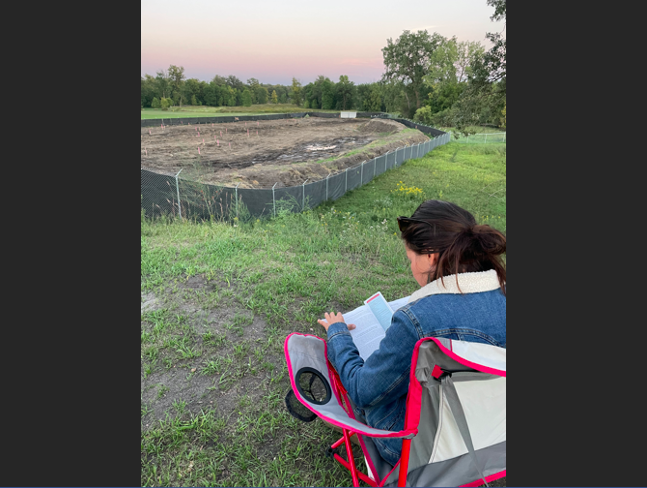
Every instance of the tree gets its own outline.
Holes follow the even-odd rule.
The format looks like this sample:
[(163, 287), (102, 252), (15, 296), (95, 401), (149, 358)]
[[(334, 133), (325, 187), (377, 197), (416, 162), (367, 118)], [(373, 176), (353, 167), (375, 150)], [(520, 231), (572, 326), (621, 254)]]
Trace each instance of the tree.
[(287, 97), (285, 93), (282, 93), (279, 97), (279, 103), (283, 104), (287, 103)]
[(151, 106), (152, 101), (155, 97), (159, 97), (160, 94), (157, 88), (157, 84), (156, 79), (151, 76), (147, 74), (143, 77), (141, 77), (141, 103), (142, 107), (147, 107)]
[[(493, 47), (485, 53), (475, 52), (470, 65), (470, 71), (467, 86), (456, 103), (451, 109), (442, 114), (445, 123), (455, 127), (460, 131), (467, 135), (467, 126), (488, 123), (501, 124), (501, 114), (506, 104), (506, 40), (502, 38), (501, 33), (487, 33), (486, 37), (493, 43)], [(506, 18), (506, 0), (487, 0), (487, 4), (495, 8), (494, 14), (490, 17), (492, 21), (498, 21)]]
[[(484, 56), (484, 64), (486, 69), (489, 73), (489, 78), (493, 81), (502, 81), (504, 85), (503, 89), (505, 94), (506, 66), (506, 39), (502, 37), (501, 33), (487, 33), (486, 36), (494, 45)], [(494, 14), (490, 17), (492, 21), (506, 20), (506, 0), (487, 0), (487, 4), (495, 8)], [(504, 31), (506, 26), (504, 22)]]
[(337, 96), (341, 101), (341, 109), (345, 111), (347, 107), (348, 108), (352, 107), (354, 94), (355, 94), (355, 87), (354, 83), (350, 81), (347, 75), (340, 75), (339, 82), (335, 85)]
[(160, 108), (160, 102), (158, 98), (156, 97), (154, 97), (151, 103), (151, 107), (154, 108)]
[(162, 98), (170, 96), (171, 88), (171, 82), (170, 78), (168, 74), (165, 70), (160, 70), (156, 72), (156, 79), (157, 89)]
[(256, 98), (258, 103), (261, 104), (266, 104), (268, 99), (268, 92), (266, 88), (261, 86), (262, 87), (259, 87), (256, 93)]
[(252, 103), (257, 103), (256, 97), (256, 93), (257, 89), (261, 86), (259, 81), (255, 78), (251, 78), (247, 80), (247, 85), (249, 86), (250, 96), (251, 94)]
[(242, 92), (244, 90), (245, 86), (243, 82), (235, 76), (233, 75), (229, 75), (226, 80), (226, 84), (233, 88)]
[(250, 107), (252, 105), (252, 101), (251, 94), (249, 89), (245, 88), (242, 94), (242, 105), (246, 107)]
[(226, 86), (227, 94), (227, 106), (234, 106), (236, 105), (237, 97), (237, 90), (233, 88), (230, 86)]
[(198, 105), (198, 103), (194, 94), (193, 96), (192, 94), (190, 103), (193, 107), (194, 106)]
[(271, 100), (273, 104), (277, 104), (278, 102), (278, 98), (277, 94), (275, 90), (272, 91)]
[(482, 58), (485, 51), (484, 47), (480, 42), (474, 41), (464, 41), (458, 43), (457, 50), (458, 58), (455, 63), (456, 71), (456, 77), (458, 82), (468, 82), (473, 75), (472, 67), (475, 63), (477, 59)]
[(330, 110), (334, 108), (334, 101), (335, 103), (334, 95), (335, 91), (334, 87), (334, 83), (327, 78), (322, 82), (322, 99), (321, 108), (326, 110)]
[(415, 33), (405, 30), (401, 36), (394, 42), (390, 37), (387, 41), (387, 46), (382, 49), (384, 65), (386, 69), (382, 79), (387, 82), (400, 82), (405, 88), (405, 95), (408, 101), (409, 116), (412, 112), (409, 92), (415, 99), (415, 108), (420, 108), (422, 100), (421, 94), (423, 83), (423, 79), (427, 71), (432, 56), (437, 47), (446, 39), (437, 32), (430, 36), (426, 30)]
[(184, 99), (182, 91), (184, 79), (185, 79), (184, 68), (173, 65), (170, 65), (168, 71), (168, 75), (172, 89), (172, 98), (177, 101), (177, 102), (181, 106)]
[(160, 102), (161, 110), (167, 111), (171, 103), (170, 99), (166, 98), (162, 98)]
[(291, 92), (290, 97), (292, 101), (295, 105), (300, 105), (303, 99), (302, 94), (302, 85), (297, 79), (293, 77), (292, 79)]

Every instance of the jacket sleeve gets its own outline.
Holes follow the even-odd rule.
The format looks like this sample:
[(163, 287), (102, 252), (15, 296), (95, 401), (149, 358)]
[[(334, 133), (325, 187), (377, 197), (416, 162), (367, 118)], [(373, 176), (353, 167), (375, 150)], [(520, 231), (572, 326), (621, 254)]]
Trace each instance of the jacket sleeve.
[(365, 361), (360, 357), (346, 324), (339, 322), (331, 325), (328, 329), (328, 358), (340, 376), (341, 381), (355, 405), (360, 408), (375, 407), (385, 400), (390, 401), (408, 393), (409, 375), (414, 346), (419, 338), (415, 328), (406, 314), (401, 311), (396, 311), (392, 318), (392, 322), (377, 350)]

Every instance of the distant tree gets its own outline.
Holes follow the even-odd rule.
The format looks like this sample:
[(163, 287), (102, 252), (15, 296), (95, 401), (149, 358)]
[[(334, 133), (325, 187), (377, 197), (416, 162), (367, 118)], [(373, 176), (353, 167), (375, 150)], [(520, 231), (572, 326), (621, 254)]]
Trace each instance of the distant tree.
[(316, 99), (312, 99), (310, 102), (310, 108), (314, 109), (318, 109), (319, 108)]
[(194, 106), (198, 105), (198, 103), (194, 94), (193, 96), (192, 94), (190, 103), (193, 107)]
[(234, 75), (229, 75), (226, 79), (226, 84), (232, 88), (242, 91), (245, 87), (244, 83)]
[(157, 90), (161, 98), (169, 97), (171, 93), (171, 82), (170, 78), (168, 74), (165, 70), (160, 70), (156, 72), (156, 76), (155, 81), (156, 79)]
[(456, 103), (467, 85), (466, 83), (459, 83), (455, 81), (444, 81), (433, 85), (426, 104), (430, 107), (431, 113), (436, 113), (450, 108)]
[(251, 78), (247, 80), (247, 85), (248, 85), (252, 101), (253, 104), (257, 103), (256, 96), (257, 89), (261, 87), (259, 80), (255, 78)]
[(279, 97), (279, 103), (284, 104), (287, 102), (287, 95), (284, 93), (282, 93)]
[(156, 79), (151, 76), (147, 74), (143, 77), (141, 77), (141, 103), (142, 107), (150, 107), (152, 102), (153, 98), (160, 96), (159, 91), (157, 88), (157, 84)]
[[(382, 79), (387, 82), (399, 82), (404, 86), (410, 114), (421, 106), (422, 98), (423, 78), (427, 72), (431, 57), (436, 49), (446, 38), (437, 33), (431, 35), (425, 30), (415, 33), (405, 30), (401, 36), (394, 42), (390, 37), (387, 41), (387, 46), (382, 49), (384, 65), (386, 69)], [(415, 109), (410, 105), (415, 101)], [(413, 100), (409, 100), (409, 96), (413, 96)]]
[(233, 88), (230, 86), (226, 86), (227, 92), (227, 106), (234, 106), (236, 105), (237, 97), (237, 90)]
[(292, 101), (295, 105), (300, 105), (303, 99), (302, 92), (302, 85), (297, 79), (293, 77), (292, 79), (291, 92), (290, 97)]
[(335, 85), (332, 81), (327, 78), (325, 78), (321, 84), (321, 103), (320, 107), (326, 110), (330, 110), (335, 108)]
[(176, 104), (180, 105), (184, 102), (183, 91), (183, 86), (185, 78), (184, 72), (184, 68), (173, 65), (169, 65), (168, 74), (170, 82), (172, 89), (172, 97)]
[[(506, 106), (506, 41), (500, 33), (486, 33), (486, 37), (493, 43), (493, 47), (487, 52), (473, 50), (469, 65), (468, 80), (467, 85), (456, 103), (449, 109), (434, 115), (435, 120), (439, 121), (448, 126), (452, 126), (466, 135), (469, 126), (476, 126), (484, 123), (501, 124), (502, 111)], [(506, 20), (506, 0), (486, 0), (487, 4), (495, 9), (494, 14), (490, 17), (492, 21)]]
[(162, 98), (160, 102), (161, 111), (162, 110), (167, 111), (169, 108), (171, 104), (171, 103), (170, 99), (166, 98)]
[(277, 104), (278, 102), (278, 96), (275, 89), (272, 91), (271, 100), (273, 104)]
[(251, 94), (249, 89), (245, 88), (242, 94), (242, 105), (246, 107), (250, 107), (252, 105), (252, 101)]
[(303, 103), (303, 108), (307, 109), (310, 108), (309, 105), (308, 100), (305, 100)]
[(266, 88), (264, 87), (259, 87), (256, 93), (257, 102), (260, 104), (266, 104), (268, 100), (268, 92)]
[(356, 89), (354, 83), (350, 81), (347, 75), (341, 75), (338, 82), (335, 86), (337, 96), (341, 101), (341, 109), (345, 110), (348, 108), (352, 107), (354, 94)]
[(151, 103), (151, 107), (154, 108), (160, 108), (160, 100), (156, 97), (154, 97)]

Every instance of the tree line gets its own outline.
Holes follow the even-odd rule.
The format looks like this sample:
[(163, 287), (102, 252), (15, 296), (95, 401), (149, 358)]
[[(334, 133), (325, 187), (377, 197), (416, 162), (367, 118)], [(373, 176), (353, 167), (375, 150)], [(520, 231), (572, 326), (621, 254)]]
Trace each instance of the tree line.
[[(494, 44), (487, 52), (480, 42), (459, 42), (455, 37), (447, 38), (437, 33), (430, 34), (425, 30), (413, 33), (405, 30), (397, 40), (387, 39), (387, 45), (382, 50), (385, 68), (382, 79), (376, 82), (357, 85), (342, 74), (337, 83), (322, 75), (304, 86), (294, 77), (291, 85), (276, 85), (261, 83), (257, 78), (250, 78), (244, 83), (234, 75), (224, 76), (217, 75), (209, 82), (184, 77), (184, 68), (172, 65), (166, 70), (157, 71), (155, 76), (147, 75), (141, 77), (141, 107), (151, 107), (166, 110), (174, 106), (190, 105), (225, 106), (247, 106), (270, 103), (290, 103), (306, 109), (381, 111), (392, 113), (436, 126), (449, 126), (463, 129), (468, 126), (488, 124), (506, 127), (506, 40), (498, 33), (486, 33), (487, 38)], [(487, 4), (495, 8), (492, 20), (506, 20), (506, 0), (486, 0)]]

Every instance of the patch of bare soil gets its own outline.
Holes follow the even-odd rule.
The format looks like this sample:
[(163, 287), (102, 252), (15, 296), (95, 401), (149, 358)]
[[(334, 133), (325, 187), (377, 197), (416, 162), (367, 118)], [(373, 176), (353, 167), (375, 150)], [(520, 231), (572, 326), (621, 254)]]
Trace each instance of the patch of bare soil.
[[(160, 359), (171, 358), (174, 364), (170, 367), (166, 367), (158, 361), (152, 372), (141, 377), (141, 402), (149, 411), (142, 419), (142, 429), (146, 430), (160, 420), (178, 415), (173, 406), (185, 401), (185, 412), (198, 413), (202, 410), (214, 412), (218, 417), (227, 418), (236, 411), (242, 397), (246, 395), (253, 404), (266, 392), (259, 387), (266, 375), (254, 361), (253, 345), (267, 340), (265, 321), (252, 313), (234, 299), (223, 299), (215, 306), (207, 306), (197, 293), (193, 299), (193, 292), (206, 293), (227, 288), (237, 292), (235, 285), (216, 280), (208, 282), (203, 276), (192, 276), (188, 280), (179, 282), (174, 293), (168, 287), (166, 296), (168, 300), (163, 306), (161, 298), (152, 293), (142, 294), (142, 313), (177, 304), (177, 312), (186, 315), (192, 332), (180, 331), (174, 332), (170, 337), (187, 338), (189, 349), (202, 352), (199, 356), (191, 359), (180, 359), (173, 350), (160, 349)], [(209, 361), (222, 361), (226, 358), (234, 358), (234, 362), (223, 368), (220, 374), (203, 374)], [(213, 336), (227, 336), (221, 346), (204, 344), (203, 337), (209, 333)], [(235, 347), (243, 342), (250, 345), (244, 357), (236, 356)], [(280, 358), (265, 354), (263, 361), (278, 363)], [(231, 324), (242, 317), (247, 319), (242, 326), (232, 328)], [(250, 362), (257, 372), (252, 375), (246, 366)], [(149, 329), (142, 321), (142, 329)]]
[[(401, 137), (396, 136), (406, 127), (396, 121), (383, 119), (332, 119), (312, 117), (300, 119), (285, 119), (265, 121), (141, 128), (141, 166), (156, 172), (175, 174), (182, 169), (182, 177), (206, 183), (243, 188), (270, 188), (276, 183), (276, 187), (301, 185), (305, 180), (316, 181), (400, 147), (426, 141), (428, 137), (420, 132), (408, 132)], [(389, 135), (389, 143), (360, 152), (355, 151)], [(344, 156), (352, 150), (355, 154)], [(325, 161), (332, 158), (340, 158), (333, 161)]]

